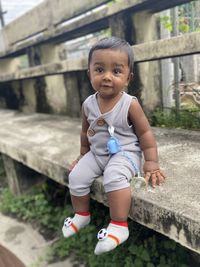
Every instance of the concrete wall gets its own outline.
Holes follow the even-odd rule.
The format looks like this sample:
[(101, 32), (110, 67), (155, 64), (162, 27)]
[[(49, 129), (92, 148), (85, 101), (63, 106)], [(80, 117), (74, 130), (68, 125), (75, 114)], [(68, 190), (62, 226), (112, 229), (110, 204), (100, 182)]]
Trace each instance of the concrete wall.
[[(155, 109), (156, 107), (161, 105), (161, 78), (160, 80), (161, 75), (159, 61), (150, 62), (141, 63), (137, 66), (138, 76), (135, 78), (140, 87), (141, 93), (141, 99), (144, 108), (147, 112)], [(150, 13), (146, 12), (141, 12), (134, 14), (133, 19), (134, 30), (135, 36), (135, 42), (136, 44), (148, 42), (159, 39), (158, 38), (157, 21), (156, 16)]]
[[(24, 80), (21, 84), (23, 99), (23, 101), (19, 102), (19, 109), (25, 112), (43, 112), (59, 114), (65, 114), (74, 117), (80, 116), (81, 105), (84, 100), (92, 92), (89, 80), (86, 78), (83, 84), (80, 80), (80, 77), (86, 76), (86, 71), (84, 69), (79, 76), (77, 72), (71, 72), (63, 74), (57, 74), (44, 77), (36, 80), (32, 79)], [(138, 13), (133, 16), (125, 13), (126, 14), (120, 14), (110, 19), (109, 24), (112, 34), (126, 39), (130, 44), (134, 44), (156, 39), (156, 20), (154, 15), (149, 15), (146, 13)], [(152, 62), (148, 63), (143, 63), (139, 65), (135, 65), (135, 76), (134, 80), (130, 85), (128, 91), (132, 94), (137, 96), (142, 99), (142, 102), (147, 112), (153, 109), (160, 104), (160, 98), (159, 67), (156, 62)], [(34, 47), (28, 50), (29, 65), (33, 67), (48, 64), (54, 62), (61, 62), (60, 53), (63, 45), (49, 43), (38, 47)], [(147, 25), (148, 27), (148, 35), (145, 34)], [(16, 95), (16, 89), (11, 85)]]
[(180, 62), (182, 71), (182, 74), (184, 82), (188, 83), (193, 82), (200, 83), (200, 56), (198, 55), (189, 55), (191, 56), (186, 56), (181, 58)]
[[(96, 1), (88, 0), (76, 0), (76, 5), (74, 5), (74, 2), (63, 0), (51, 1), (53, 0), (46, 0), (43, 2), (34, 8), (34, 9), (27, 12), (23, 15), (7, 25), (5, 27), (2, 31), (4, 35), (5, 41), (1, 47), (7, 47), (29, 37), (48, 29), (50, 31), (58, 24), (64, 21), (68, 20), (89, 10), (95, 7), (109, 1), (103, 0), (94, 0)], [(25, 26), (28, 22), (29, 27)]]
[[(61, 29), (58, 27), (59, 40), (50, 35), (42, 37), (39, 43), (35, 44), (33, 40), (28, 43), (22, 42), (26, 50), (20, 50), (20, 44), (12, 45), (15, 42), (41, 30), (48, 26), (49, 21), (57, 26), (63, 21), (105, 2), (107, 1), (93, 1), (87, 0), (83, 6), (83, 1), (77, 1), (77, 5), (75, 8), (70, 2), (68, 10), (66, 9), (64, 0), (56, 1), (48, 0), (32, 11), (31, 11), (7, 26), (1, 34), (6, 32), (5, 42), (8, 38), (13, 50), (8, 52), (4, 49), (5, 54), (1, 55), (0, 64), (0, 107), (17, 109), (24, 112), (42, 112), (60, 114), (65, 114), (75, 117), (80, 116), (80, 111), (81, 105), (85, 98), (93, 92), (86, 73), (87, 67), (87, 59), (78, 57), (74, 59), (65, 59), (63, 56), (63, 44), (61, 40), (65, 41), (66, 35), (70, 36), (71, 33), (72, 38), (84, 36), (85, 31), (90, 32), (101, 29), (103, 25), (110, 28), (112, 34), (126, 39), (133, 47), (135, 53), (136, 61), (134, 72), (134, 80), (128, 88), (128, 92), (138, 97), (141, 101), (145, 111), (149, 112), (162, 104), (160, 78), (161, 78), (159, 62), (154, 60), (166, 57), (182, 54), (188, 54), (196, 52), (200, 52), (200, 34), (197, 33), (183, 36), (174, 39), (157, 41), (158, 36), (156, 15), (147, 11), (143, 12), (134, 11), (135, 6), (139, 7), (143, 0), (124, 1), (123, 4), (119, 1), (110, 3), (101, 10), (96, 12), (92, 12), (87, 18), (81, 18), (67, 26)], [(18, 54), (26, 52), (29, 63), (29, 68), (21, 70)], [(45, 11), (41, 16), (50, 16), (39, 25), (32, 25), (31, 23), (40, 13), (42, 8)], [(28, 20), (31, 27), (27, 27)], [(84, 28), (84, 32), (82, 22), (84, 22)], [(20, 32), (16, 27), (20, 28)]]

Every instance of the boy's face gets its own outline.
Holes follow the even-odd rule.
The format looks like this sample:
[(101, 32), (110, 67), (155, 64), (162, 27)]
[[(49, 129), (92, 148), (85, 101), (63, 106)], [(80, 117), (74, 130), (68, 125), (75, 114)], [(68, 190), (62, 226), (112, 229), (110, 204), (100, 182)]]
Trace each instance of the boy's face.
[(111, 98), (116, 96), (120, 94), (128, 84), (133, 75), (130, 71), (128, 64), (128, 57), (126, 53), (118, 49), (101, 49), (99, 50), (95, 50), (92, 55), (91, 62), (90, 62), (88, 74), (89, 74), (90, 81), (94, 89), (94, 90), (98, 92), (100, 97), (105, 98)]

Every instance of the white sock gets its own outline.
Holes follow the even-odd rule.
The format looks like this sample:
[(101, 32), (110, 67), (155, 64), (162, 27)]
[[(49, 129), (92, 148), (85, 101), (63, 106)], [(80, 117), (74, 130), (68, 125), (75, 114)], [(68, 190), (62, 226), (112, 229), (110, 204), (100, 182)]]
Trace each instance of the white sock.
[[(127, 240), (129, 235), (129, 231), (127, 226), (122, 226), (111, 222), (108, 226), (107, 231), (107, 236), (104, 229), (100, 230), (99, 232), (101, 237), (102, 234), (106, 236), (106, 237), (103, 237), (103, 239), (98, 241), (94, 252), (96, 255), (100, 255), (101, 254), (112, 250), (122, 243)], [(100, 232), (101, 231), (103, 232)], [(98, 235), (99, 237), (99, 234)]]
[(91, 217), (89, 213), (89, 215), (81, 215), (76, 213), (74, 217), (72, 218), (69, 217), (65, 219), (64, 224), (62, 228), (62, 231), (65, 238), (69, 237), (75, 234), (82, 228), (89, 224), (90, 222)]

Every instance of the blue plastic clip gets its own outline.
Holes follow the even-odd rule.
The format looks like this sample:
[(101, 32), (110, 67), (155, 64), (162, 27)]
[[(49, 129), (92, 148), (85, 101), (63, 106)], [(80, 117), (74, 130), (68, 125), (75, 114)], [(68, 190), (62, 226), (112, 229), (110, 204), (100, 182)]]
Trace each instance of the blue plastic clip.
[(115, 137), (111, 136), (108, 141), (107, 144), (107, 148), (109, 152), (110, 155), (115, 154), (120, 151), (120, 146), (117, 139)]

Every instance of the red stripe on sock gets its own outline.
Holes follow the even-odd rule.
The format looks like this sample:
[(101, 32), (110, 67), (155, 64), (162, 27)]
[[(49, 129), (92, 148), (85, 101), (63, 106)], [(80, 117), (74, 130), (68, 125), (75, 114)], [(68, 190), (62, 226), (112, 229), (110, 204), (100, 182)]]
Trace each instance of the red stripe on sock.
[(78, 231), (78, 229), (74, 223), (70, 223), (72, 224), (70, 225), (73, 229), (76, 234)]
[(120, 240), (115, 236), (110, 234), (108, 234), (108, 237), (112, 238), (116, 243), (118, 246), (120, 244)]
[(128, 223), (126, 222), (120, 222), (122, 221), (118, 222), (120, 221), (115, 221), (111, 220), (110, 223), (121, 226), (128, 227)]
[(76, 214), (83, 216), (89, 216), (90, 214), (90, 212), (76, 212)]

